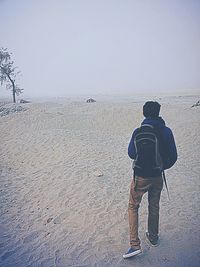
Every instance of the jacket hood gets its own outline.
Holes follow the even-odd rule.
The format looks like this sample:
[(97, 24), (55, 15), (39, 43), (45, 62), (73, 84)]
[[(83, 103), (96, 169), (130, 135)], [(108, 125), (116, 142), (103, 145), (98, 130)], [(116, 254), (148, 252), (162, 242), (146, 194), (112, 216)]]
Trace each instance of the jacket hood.
[(161, 128), (165, 127), (165, 121), (161, 118), (163, 117), (157, 117), (151, 118), (153, 117), (147, 117), (149, 118), (145, 118), (141, 124), (141, 125), (145, 124), (149, 124), (153, 126), (157, 126), (157, 127)]

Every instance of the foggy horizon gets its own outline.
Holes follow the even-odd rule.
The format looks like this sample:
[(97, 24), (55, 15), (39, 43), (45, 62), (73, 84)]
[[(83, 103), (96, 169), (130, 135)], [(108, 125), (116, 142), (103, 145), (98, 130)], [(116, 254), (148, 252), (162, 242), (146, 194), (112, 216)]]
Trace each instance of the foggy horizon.
[[(17, 80), (20, 87), (24, 89), (23, 97), (57, 97), (77, 95), (136, 94), (140, 93), (155, 94), (171, 93), (179, 91), (190, 92), (200, 92), (200, 78), (199, 74), (200, 64), (200, 55), (199, 51), (200, 45), (200, 1), (195, 0), (187, 1), (125, 1), (113, 0), (91, 1), (87, 0), (81, 1), (48, 0), (24, 1), (0, 0), (0, 34), (1, 38), (0, 47), (7, 48), (14, 61), (14, 65), (18, 67), (22, 74)], [(0, 97), (12, 95), (4, 88), (0, 87)]]

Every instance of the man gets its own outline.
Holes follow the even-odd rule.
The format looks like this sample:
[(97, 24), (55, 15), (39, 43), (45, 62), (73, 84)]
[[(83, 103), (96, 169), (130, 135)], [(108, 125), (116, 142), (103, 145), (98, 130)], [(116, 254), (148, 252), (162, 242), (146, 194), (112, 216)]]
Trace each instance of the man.
[[(149, 244), (153, 246), (158, 246), (159, 216), (159, 206), (160, 196), (163, 185), (162, 172), (166, 169), (172, 168), (177, 159), (177, 152), (173, 134), (170, 128), (166, 127), (163, 119), (159, 117), (160, 105), (158, 102), (148, 101), (143, 105), (143, 114), (145, 118), (140, 127), (134, 131), (128, 147), (128, 156), (136, 162), (133, 168), (134, 170), (134, 176), (131, 183), (128, 212), (129, 216), (130, 240), (130, 248), (127, 253), (123, 255), (123, 258), (129, 258), (141, 253), (141, 246), (138, 234), (138, 209), (144, 193), (148, 192), (148, 230), (146, 233), (146, 238)], [(143, 149), (136, 143), (139, 137), (143, 142), (142, 146), (153, 137), (157, 140), (159, 147), (158, 151), (162, 162), (161, 167), (152, 169), (150, 167), (152, 156), (145, 163), (145, 155), (147, 159), (149, 146), (143, 156), (143, 161), (138, 155)], [(153, 146), (156, 142), (152, 142)], [(139, 157), (140, 159), (140, 163), (138, 163)], [(149, 138), (145, 139), (147, 135)], [(156, 161), (157, 165), (158, 161)]]

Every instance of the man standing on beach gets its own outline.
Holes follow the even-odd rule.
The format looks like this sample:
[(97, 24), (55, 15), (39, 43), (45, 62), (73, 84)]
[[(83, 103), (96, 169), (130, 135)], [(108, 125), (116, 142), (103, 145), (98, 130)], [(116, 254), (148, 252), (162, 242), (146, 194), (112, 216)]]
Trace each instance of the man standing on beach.
[(159, 239), (158, 235), (159, 227), (159, 204), (161, 192), (163, 185), (163, 180), (162, 175), (164, 170), (171, 168), (177, 160), (177, 152), (173, 134), (170, 128), (166, 127), (163, 119), (159, 117), (160, 105), (158, 102), (148, 101), (143, 105), (143, 114), (145, 118), (140, 127), (134, 131), (128, 147), (128, 154), (130, 158), (134, 160), (133, 168), (134, 170), (134, 176), (131, 184), (128, 210), (129, 218), (130, 240), (130, 248), (127, 253), (123, 255), (123, 258), (129, 258), (142, 253), (141, 249), (140, 240), (138, 234), (138, 210), (144, 193), (148, 192), (148, 230), (146, 233), (146, 238), (149, 244), (157, 247)]

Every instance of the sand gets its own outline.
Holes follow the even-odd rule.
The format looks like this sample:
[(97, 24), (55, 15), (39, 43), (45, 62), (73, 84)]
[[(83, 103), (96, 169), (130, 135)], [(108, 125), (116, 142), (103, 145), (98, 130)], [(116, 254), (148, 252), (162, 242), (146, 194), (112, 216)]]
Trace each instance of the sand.
[(200, 107), (190, 107), (199, 100), (200, 96), (170, 96), (159, 99), (162, 106), (161, 114), (169, 127), (173, 129), (178, 151), (179, 158), (175, 166), (166, 172), (170, 196), (169, 201), (165, 188), (162, 193), (160, 209), (160, 247), (153, 248), (146, 244), (144, 234), (147, 224), (147, 198), (145, 194), (140, 210), (140, 226), (139, 231), (142, 244), (143, 254), (125, 261), (122, 257), (129, 247), (128, 215), (127, 211), (130, 181), (132, 176), (131, 162), (127, 154), (127, 148), (133, 129), (138, 126), (143, 119), (142, 112), (143, 101), (135, 100), (134, 97), (123, 100), (107, 101), (97, 99), (96, 103), (85, 103), (84, 99), (78, 101), (68, 100), (38, 103), (19, 104), (26, 108), (20, 112), (16, 112), (0, 117), (0, 131), (1, 135), (0, 150), (0, 266), (16, 266), (23, 267), (42, 266), (46, 267), (91, 266), (99, 267), (112, 266), (127, 267), (131, 266), (178, 267), (199, 266), (200, 258), (200, 236), (199, 232), (200, 220), (200, 199), (199, 195), (200, 175)]

